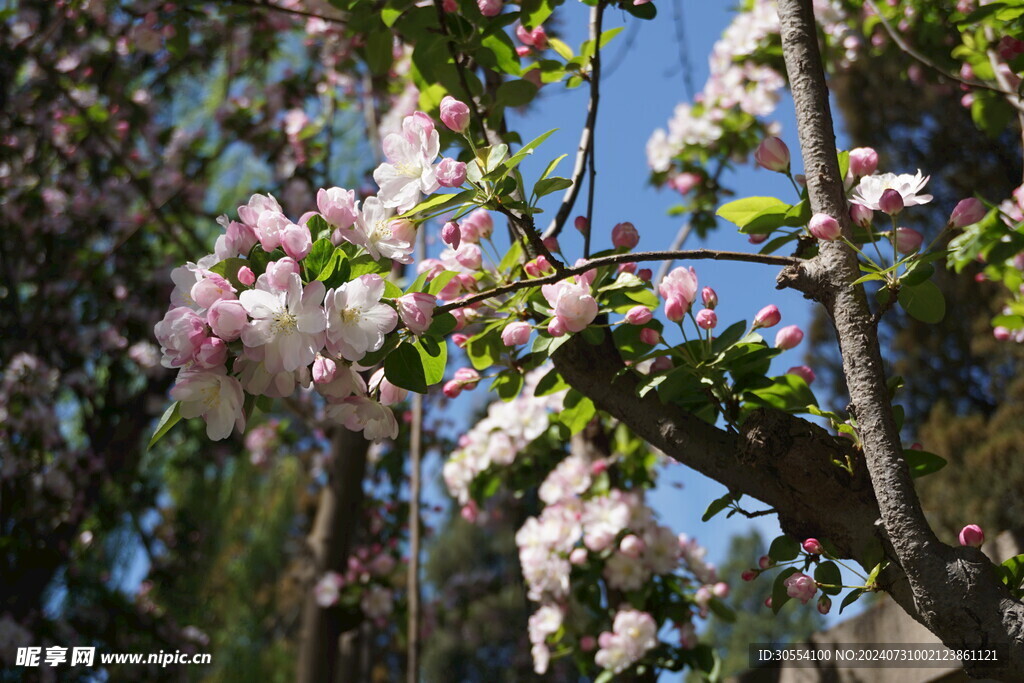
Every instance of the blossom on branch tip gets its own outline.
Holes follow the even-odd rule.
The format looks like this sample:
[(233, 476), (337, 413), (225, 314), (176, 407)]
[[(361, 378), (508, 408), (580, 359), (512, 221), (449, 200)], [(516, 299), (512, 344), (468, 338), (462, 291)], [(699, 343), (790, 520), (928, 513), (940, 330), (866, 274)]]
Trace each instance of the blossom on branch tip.
[(883, 210), (880, 204), (882, 197), (886, 190), (892, 190), (899, 194), (903, 207), (922, 205), (931, 202), (933, 197), (927, 194), (920, 194), (931, 177), (922, 175), (919, 169), (915, 175), (905, 174), (898, 175), (890, 173), (876, 175), (869, 175), (861, 178), (850, 199), (850, 203), (859, 204), (873, 210)]
[(191, 370), (180, 372), (176, 383), (170, 392), (171, 397), (179, 402), (179, 412), (183, 418), (202, 417), (207, 425), (207, 436), (212, 440), (221, 440), (228, 437), (234, 428), (243, 431), (245, 422), (243, 410), (244, 397), (242, 386), (236, 378), (227, 375), (224, 367), (212, 370)]
[(256, 289), (244, 291), (239, 299), (252, 319), (241, 332), (241, 338), (246, 347), (262, 347), (264, 363), (270, 373), (291, 372), (311, 364), (316, 354), (324, 345), (327, 320), (322, 305), (326, 289), (321, 281), (314, 281), (303, 287), (299, 275), (292, 273), (287, 288), (280, 290), (268, 286), (266, 281), (258, 281)]
[(421, 112), (417, 112), (403, 120), (401, 134), (393, 133), (386, 136), (383, 142), (383, 149), (386, 161), (374, 170), (373, 176), (380, 188), (379, 199), (383, 206), (402, 210), (410, 208), (417, 202), (421, 194), (431, 194), (439, 188), (433, 163), (440, 151), (439, 136), (430, 118)]
[(625, 315), (624, 322), (633, 325), (644, 325), (649, 322), (653, 317), (653, 312), (647, 306), (637, 305), (630, 309)]
[(205, 322), (191, 308), (180, 306), (169, 310), (161, 321), (154, 326), (154, 333), (161, 346), (162, 357), (161, 364), (167, 368), (181, 367), (192, 361), (207, 336)]
[(369, 352), (377, 351), (383, 344), (385, 334), (394, 329), (398, 321), (398, 313), (388, 305), (381, 302), (385, 287), (384, 280), (375, 274), (365, 274), (327, 293), (325, 302), (327, 319), (327, 347), (329, 351), (351, 361), (358, 361)]
[(979, 548), (985, 543), (985, 536), (981, 526), (974, 524), (969, 524), (962, 528), (958, 536), (958, 539), (961, 546), (967, 546)]
[(790, 153), (788, 148), (784, 142), (778, 137), (768, 137), (761, 141), (756, 150), (754, 156), (755, 160), (761, 167), (774, 172), (787, 172), (790, 166)]
[(445, 95), (440, 104), (440, 117), (445, 126), (451, 130), (460, 133), (464, 131), (468, 128), (470, 120), (470, 109), (465, 103), (449, 95)]
[(415, 334), (420, 335), (426, 332), (433, 322), (433, 313), (436, 306), (436, 298), (432, 295), (421, 292), (416, 292), (401, 296), (395, 300), (400, 318), (409, 330)]
[(698, 312), (695, 317), (696, 323), (701, 329), (708, 330), (714, 329), (717, 325), (718, 322), (717, 315), (713, 310), (706, 308)]
[(566, 280), (553, 284), (543, 285), (541, 289), (543, 295), (553, 310), (554, 316), (566, 332), (579, 332), (586, 328), (598, 314), (599, 306), (592, 293), (584, 275), (578, 276), (573, 280)]
[(793, 574), (783, 582), (786, 588), (788, 596), (801, 601), (804, 605), (817, 593), (817, 584), (813, 578), (803, 573), (798, 572)]
[(532, 332), (532, 328), (527, 322), (517, 321), (511, 323), (504, 328), (501, 333), (501, 338), (504, 345), (510, 347), (523, 345), (527, 343)]
[(354, 191), (337, 187), (318, 190), (316, 198), (318, 210), (322, 218), (333, 227), (343, 231), (352, 227), (358, 215), (357, 203)]

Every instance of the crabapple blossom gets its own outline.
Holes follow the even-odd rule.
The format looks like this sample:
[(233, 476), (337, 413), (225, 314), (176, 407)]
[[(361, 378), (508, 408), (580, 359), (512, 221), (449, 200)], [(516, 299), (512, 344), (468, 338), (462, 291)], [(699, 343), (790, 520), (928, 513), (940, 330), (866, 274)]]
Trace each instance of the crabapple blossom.
[(665, 300), (666, 316), (675, 323), (681, 320), (696, 298), (698, 284), (696, 273), (693, 268), (677, 267), (667, 274), (658, 287), (660, 295)]
[(391, 614), (393, 610), (393, 595), (391, 590), (378, 585), (373, 585), (363, 595), (360, 601), (360, 608), (365, 615), (371, 620), (378, 621), (383, 619)]
[(585, 216), (579, 215), (574, 218), (574, 228), (582, 234), (586, 235), (589, 230), (589, 224), (588, 220)]
[(705, 308), (699, 311), (695, 317), (696, 323), (701, 329), (708, 330), (714, 329), (717, 325), (717, 315), (713, 310)]
[(217, 367), (225, 364), (227, 359), (227, 346), (224, 340), (217, 337), (210, 337), (205, 339), (196, 354), (195, 358), (195, 362), (198, 367), (209, 369)]
[(422, 292), (415, 292), (399, 297), (395, 300), (400, 318), (409, 330), (417, 335), (421, 335), (429, 329), (433, 321), (433, 312), (436, 306), (436, 298), (432, 295)]
[(391, 133), (384, 138), (383, 149), (387, 161), (376, 168), (372, 176), (380, 187), (379, 200), (383, 207), (404, 209), (411, 208), (421, 194), (430, 194), (437, 190), (439, 185), (432, 165), (440, 150), (439, 136), (430, 118), (421, 112), (417, 112), (402, 121), (402, 133)]
[(634, 225), (630, 222), (623, 222), (614, 226), (612, 233), (612, 244), (617, 248), (622, 248), (631, 249), (636, 247), (639, 241), (639, 235)]
[(211, 440), (221, 440), (228, 437), (234, 428), (243, 431), (245, 423), (243, 408), (244, 398), (242, 386), (236, 378), (227, 375), (224, 366), (218, 369), (204, 370), (187, 370), (180, 372), (176, 383), (170, 390), (171, 397), (179, 403), (179, 413), (184, 419), (202, 417), (207, 426), (206, 433)]
[(364, 396), (349, 396), (336, 403), (329, 403), (325, 412), (330, 419), (342, 424), (351, 431), (363, 432), (365, 438), (376, 443), (386, 439), (393, 439), (397, 437), (399, 428), (393, 413), (389, 408)]
[(905, 204), (902, 196), (897, 190), (891, 189), (885, 189), (882, 193), (878, 200), (878, 209), (891, 216), (897, 214), (905, 208)]
[(314, 587), (314, 593), (316, 604), (322, 608), (330, 607), (338, 602), (340, 595), (340, 590), (344, 583), (343, 578), (337, 573), (332, 571), (328, 571), (319, 579)]
[(236, 276), (240, 283), (244, 285), (251, 286), (255, 283), (256, 277), (253, 271), (247, 266), (243, 266), (239, 268)]
[(453, 249), (458, 250), (462, 236), (460, 227), (458, 223), (454, 221), (449, 221), (444, 224), (441, 231), (441, 238), (444, 243), (450, 245)]
[(318, 353), (314, 360), (312, 368), (312, 379), (317, 384), (327, 384), (333, 381), (337, 373), (337, 365), (335, 361), (330, 358)]
[(603, 668), (617, 674), (621, 673), (638, 661), (650, 650), (657, 646), (657, 624), (650, 614), (634, 609), (623, 609), (616, 614), (611, 632), (603, 632), (598, 639), (600, 647), (595, 656), (595, 662)]
[(606, 561), (604, 575), (611, 588), (624, 591), (633, 591), (642, 588), (650, 577), (650, 573), (646, 567), (634, 557), (628, 555), (620, 551), (612, 554)]
[(829, 241), (837, 239), (841, 236), (841, 227), (837, 220), (831, 216), (821, 213), (817, 213), (811, 218), (808, 224), (808, 231), (816, 238), (822, 240)]
[(985, 543), (985, 536), (981, 527), (975, 524), (970, 524), (963, 527), (958, 536), (959, 543), (963, 546), (969, 546), (979, 548)]
[(394, 329), (398, 321), (398, 314), (394, 309), (380, 301), (385, 289), (385, 281), (375, 274), (365, 274), (327, 293), (325, 301), (327, 321), (327, 347), (329, 351), (351, 361), (358, 361), (369, 352), (377, 351), (383, 345), (384, 335)]
[(790, 166), (790, 153), (788, 148), (784, 142), (778, 137), (768, 137), (761, 141), (755, 152), (754, 157), (758, 165), (768, 170), (778, 172), (787, 172)]
[(790, 368), (787, 372), (787, 374), (795, 375), (802, 378), (809, 385), (813, 383), (816, 377), (814, 371), (808, 366), (805, 365), (801, 366), (795, 366)]
[(303, 287), (299, 275), (291, 273), (287, 288), (283, 290), (274, 289), (265, 282), (258, 282), (256, 289), (244, 291), (239, 299), (252, 319), (241, 332), (242, 343), (249, 347), (263, 347), (263, 363), (269, 372), (292, 372), (311, 363), (324, 344), (327, 321), (322, 305), (326, 289), (321, 281), (314, 281)]
[(470, 109), (466, 104), (455, 98), (447, 94), (442, 100), (440, 104), (440, 116), (441, 120), (450, 130), (460, 133), (466, 130), (470, 121)]
[(316, 196), (317, 207), (320, 214), (326, 222), (335, 228), (344, 231), (352, 227), (359, 213), (354, 191), (338, 187), (333, 187), (326, 189), (319, 189)]
[(193, 301), (202, 309), (207, 309), (217, 301), (236, 298), (235, 289), (225, 278), (213, 272), (205, 271), (192, 287), (190, 294)]
[(572, 280), (566, 280), (553, 284), (543, 285), (541, 289), (543, 295), (553, 310), (554, 317), (567, 332), (579, 332), (586, 328), (598, 314), (599, 307), (596, 300), (591, 293), (590, 286), (586, 282), (585, 276), (577, 276)]
[(867, 228), (871, 225), (873, 218), (873, 211), (868, 207), (858, 204), (850, 204), (850, 217), (852, 222), (862, 228)]
[(851, 203), (861, 205), (873, 210), (881, 210), (880, 201), (886, 190), (892, 190), (898, 193), (904, 207), (914, 206), (928, 203), (934, 198), (927, 194), (920, 194), (931, 176), (922, 176), (919, 169), (916, 175), (887, 173), (878, 175), (868, 175), (862, 178), (856, 187), (850, 199)]
[(948, 223), (951, 228), (961, 228), (978, 222), (985, 216), (986, 212), (984, 204), (979, 200), (973, 197), (969, 197), (962, 200), (955, 206), (950, 216)]
[(873, 175), (877, 168), (879, 160), (877, 152), (873, 148), (865, 147), (861, 147), (850, 150), (849, 155), (849, 172), (855, 176), (861, 177)]
[(640, 332), (639, 337), (641, 342), (652, 346), (658, 344), (661, 338), (661, 336), (658, 331), (652, 328), (643, 328)]
[(532, 332), (532, 328), (527, 322), (517, 321), (509, 324), (502, 330), (501, 337), (502, 341), (505, 346), (520, 346), (527, 343)]
[(411, 263), (416, 227), (411, 221), (393, 218), (391, 211), (376, 197), (369, 197), (364, 202), (352, 232), (344, 234), (345, 238), (366, 249), (370, 256), (376, 260), (383, 258), (389, 258), (404, 264)]
[(897, 251), (902, 254), (910, 254), (919, 250), (923, 242), (923, 235), (916, 230), (904, 227), (897, 227), (895, 235), (895, 246)]
[(719, 301), (718, 296), (714, 289), (708, 287), (704, 287), (701, 292), (702, 301), (705, 307), (712, 310), (716, 308)]
[(803, 542), (802, 547), (804, 551), (811, 554), (820, 555), (824, 552), (824, 550), (820, 542), (814, 538), (808, 538)]
[(789, 597), (800, 600), (804, 605), (817, 593), (817, 585), (813, 578), (798, 571), (785, 579), (784, 583)]
[(264, 284), (263, 288), (267, 289), (285, 291), (290, 285), (292, 276), (298, 276), (299, 272), (299, 265), (292, 257), (284, 257), (268, 264), (265, 273), (256, 280)]
[(638, 305), (633, 307), (625, 314), (624, 321), (629, 324), (634, 325), (644, 325), (652, 320), (653, 316), (651, 309), (645, 306)]
[(800, 344), (804, 336), (802, 329), (797, 325), (790, 325), (780, 329), (776, 334), (775, 343), (775, 347), (784, 350), (788, 350), (793, 348)]
[(755, 316), (753, 324), (754, 328), (769, 328), (779, 323), (781, 319), (781, 314), (776, 305), (772, 304), (762, 308)]
[(482, 15), (489, 18), (499, 15), (503, 8), (503, 0), (477, 0), (478, 7)]
[(494, 225), (493, 220), (489, 213), (483, 209), (477, 209), (465, 216), (460, 224), (463, 240), (474, 243), (478, 242), (482, 239), (488, 239), (493, 232)]
[(162, 352), (161, 365), (168, 368), (181, 367), (192, 361), (207, 336), (205, 322), (191, 308), (181, 306), (169, 309), (161, 321), (154, 326), (155, 335), (160, 343)]
[(445, 158), (437, 165), (436, 172), (437, 181), (441, 187), (453, 188), (461, 186), (466, 178), (467, 168), (465, 163), (449, 158)]

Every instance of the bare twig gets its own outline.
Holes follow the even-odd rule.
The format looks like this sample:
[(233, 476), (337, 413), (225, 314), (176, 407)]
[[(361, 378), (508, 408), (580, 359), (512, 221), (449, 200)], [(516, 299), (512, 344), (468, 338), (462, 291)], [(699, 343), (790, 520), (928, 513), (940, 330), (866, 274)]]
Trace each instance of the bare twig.
[(258, 9), (268, 10), (303, 18), (312, 19), (318, 19), (332, 23), (344, 24), (345, 20), (342, 16), (335, 17), (327, 16), (304, 10), (285, 7), (258, 0), (229, 0), (229, 4), (241, 5)]
[(685, 251), (659, 251), (619, 254), (592, 259), (566, 269), (562, 272), (538, 278), (518, 281), (497, 287), (438, 307), (437, 312), (448, 311), (526, 288), (555, 283), (565, 278), (584, 273), (592, 269), (608, 265), (676, 259), (737, 261), (789, 267), (799, 266), (805, 260), (793, 257), (700, 249)]
[(600, 95), (601, 63), (601, 48), (600, 41), (604, 8), (604, 3), (600, 1), (592, 8), (590, 24), (591, 38), (594, 42), (594, 54), (591, 61), (591, 75), (590, 79), (591, 93), (590, 101), (588, 105), (588, 120), (591, 124), (590, 149), (588, 160), (589, 171), (587, 209), (587, 226), (584, 235), (584, 258), (590, 258), (590, 253), (593, 218), (593, 208), (596, 184), (596, 168), (595, 164), (596, 148), (596, 118)]

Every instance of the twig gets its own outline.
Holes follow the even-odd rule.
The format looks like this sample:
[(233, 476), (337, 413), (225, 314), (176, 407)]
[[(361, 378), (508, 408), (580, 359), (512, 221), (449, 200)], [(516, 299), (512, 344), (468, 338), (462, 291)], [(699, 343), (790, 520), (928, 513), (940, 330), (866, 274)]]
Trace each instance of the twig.
[(589, 225), (593, 196), (593, 167), (592, 155), (594, 134), (599, 98), (600, 64), (600, 42), (601, 24), (604, 5), (600, 2), (591, 8), (590, 23), (590, 40), (594, 41), (595, 49), (590, 77), (590, 95), (585, 123), (581, 135), (571, 180), (572, 184), (564, 193), (562, 202), (551, 223), (544, 233), (543, 238), (557, 237), (563, 228), (575, 204), (586, 168), (588, 159), (591, 161), (591, 182), (588, 201), (588, 229), (585, 238), (585, 256), (589, 256)]
[(673, 3), (673, 15), (675, 32), (678, 50), (679, 63), (681, 68), (684, 88), (684, 92), (688, 100), (692, 100), (695, 94), (695, 90), (692, 78), (692, 69), (689, 60), (687, 45), (683, 5), (683, 1), (677, 1)]
[(903, 38), (889, 22), (873, 0), (866, 0), (866, 4), (870, 7), (878, 17), (889, 36), (903, 52), (920, 63), (948, 79), (970, 87), (991, 91), (1002, 95), (1008, 99), (1011, 105), (1024, 112), (1024, 107), (1016, 93), (988, 85), (987, 83), (963, 79), (958, 75), (948, 71), (911, 46)]
[(676, 259), (736, 261), (758, 263), (787, 267), (800, 265), (805, 259), (785, 256), (699, 249), (686, 251), (660, 251), (619, 254), (592, 259), (575, 266), (567, 268), (562, 272), (538, 278), (518, 281), (496, 287), (490, 290), (448, 303), (438, 307), (436, 312), (445, 312), (526, 288), (556, 283), (565, 278), (580, 274), (599, 267), (624, 263), (630, 263)]
[(587, 226), (584, 235), (584, 258), (590, 258), (590, 252), (593, 218), (593, 210), (596, 182), (596, 168), (595, 164), (596, 148), (596, 118), (600, 95), (601, 63), (601, 53), (600, 38), (602, 31), (602, 19), (605, 5), (599, 0), (591, 12), (591, 38), (594, 42), (594, 53), (591, 63), (591, 76), (590, 81), (591, 95), (588, 107), (588, 121), (592, 118), (591, 124), (590, 151), (588, 155), (589, 177), (588, 181), (587, 220)]
[[(671, 246), (669, 251), (678, 251), (683, 245), (688, 238), (692, 231), (692, 224), (688, 221), (682, 225)], [(675, 261), (674, 259), (670, 259), (663, 262), (654, 281), (656, 288), (663, 281), (672, 267)]]
[(331, 17), (304, 10), (289, 8), (257, 0), (229, 0), (229, 4), (241, 5), (259, 9), (269, 10), (304, 18), (311, 19), (318, 19), (332, 23), (345, 24), (344, 18), (340, 17)]

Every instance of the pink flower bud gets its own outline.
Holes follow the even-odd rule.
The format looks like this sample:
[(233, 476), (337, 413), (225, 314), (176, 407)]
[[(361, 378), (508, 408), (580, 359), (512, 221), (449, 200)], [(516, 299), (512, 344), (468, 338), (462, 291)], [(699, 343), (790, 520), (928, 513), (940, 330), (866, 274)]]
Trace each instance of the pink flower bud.
[(472, 212), (463, 219), (461, 225), (463, 232), (463, 240), (471, 242), (477, 242), (481, 239), (486, 239), (492, 234), (494, 225), (493, 220), (488, 212), (483, 209), (477, 209)]
[(629, 534), (622, 539), (619, 549), (625, 555), (635, 559), (640, 557), (646, 548), (646, 544), (640, 538), (633, 534)]
[(238, 269), (237, 278), (240, 283), (247, 286), (250, 286), (254, 284), (256, 279), (255, 275), (251, 269), (247, 266), (243, 266)]
[(587, 549), (577, 547), (570, 552), (569, 559), (570, 563), (574, 565), (579, 566), (586, 563), (587, 559)]
[(724, 582), (718, 582), (713, 585), (712, 590), (713, 596), (723, 599), (727, 598), (730, 592), (730, 588), (728, 584)]
[(908, 254), (916, 252), (921, 246), (923, 242), (923, 235), (914, 229), (903, 227), (896, 228), (895, 243), (897, 251), (902, 254)]
[(609, 468), (609, 464), (608, 460), (604, 458), (600, 458), (592, 462), (591, 467), (591, 473), (593, 476), (597, 476), (604, 472)]
[(807, 538), (802, 545), (804, 551), (810, 554), (819, 555), (823, 554), (824, 550), (822, 546), (818, 540), (814, 538)]
[(417, 335), (424, 334), (433, 322), (433, 312), (436, 306), (436, 299), (434, 295), (421, 292), (416, 292), (401, 296), (395, 300), (398, 312), (402, 321), (410, 331)]
[(671, 369), (674, 367), (671, 359), (667, 356), (658, 356), (653, 362), (650, 369), (652, 373), (663, 372)]
[(449, 158), (443, 158), (436, 168), (436, 177), (439, 184), (443, 187), (453, 188), (461, 186), (466, 178), (467, 169), (465, 163)]
[(515, 46), (515, 51), (519, 57), (526, 57), (530, 55), (532, 51), (530, 47), (525, 45)]
[(637, 270), (636, 274), (639, 279), (645, 282), (650, 282), (653, 276), (652, 270), (648, 268)]
[(764, 307), (757, 314), (754, 319), (754, 328), (769, 328), (779, 323), (781, 319), (781, 314), (776, 305), (772, 304)]
[(443, 0), (442, 9), (447, 13), (452, 13), (457, 12), (459, 8), (457, 0)]
[(754, 580), (759, 576), (759, 572), (753, 569), (749, 569), (741, 572), (741, 579), (746, 582), (749, 582)]
[(828, 596), (823, 594), (819, 599), (817, 605), (817, 609), (820, 614), (824, 615), (828, 614), (831, 608), (832, 604), (831, 600)]
[(480, 269), (482, 262), (482, 250), (477, 244), (470, 243), (466, 244), (461, 244), (459, 249), (455, 250), (455, 259), (457, 263), (468, 270), (473, 271)]
[(812, 216), (808, 225), (808, 229), (813, 236), (818, 239), (828, 241), (835, 240), (841, 236), (841, 227), (838, 221), (834, 218), (826, 214), (819, 213)]
[(291, 274), (299, 274), (299, 267), (297, 262), (293, 259), (289, 257), (284, 257), (274, 262), (268, 263), (265, 274), (270, 285), (274, 288), (280, 290), (287, 290)]
[(790, 325), (780, 329), (777, 333), (775, 341), (775, 347), (784, 350), (791, 349), (795, 347), (803, 340), (804, 334), (801, 328), (796, 325)]
[(787, 596), (798, 600), (805, 605), (817, 593), (817, 584), (813, 578), (803, 573), (797, 572), (784, 581), (787, 591)]
[(1007, 328), (1003, 326), (998, 326), (994, 328), (993, 333), (994, 338), (999, 341), (1004, 341), (1009, 340), (1012, 334), (1011, 331)]
[(757, 163), (762, 167), (768, 170), (778, 172), (783, 172), (787, 171), (790, 165), (790, 154), (787, 146), (779, 137), (769, 137), (762, 140), (757, 149), (754, 156)]
[(640, 332), (639, 338), (641, 342), (650, 345), (655, 345), (659, 342), (661, 337), (657, 330), (650, 328), (643, 328)]
[(748, 243), (755, 245), (760, 244), (764, 242), (768, 239), (769, 235), (767, 234), (752, 234), (748, 236)]
[(477, 0), (477, 4), (481, 14), (486, 17), (494, 17), (501, 13), (503, 6), (503, 0)]
[[(466, 104), (448, 94), (442, 100), (440, 104), (440, 117), (445, 126), (455, 132), (461, 132), (465, 131), (469, 124), (470, 118), (470, 109)], [(500, 11), (500, 2), (499, 7), (498, 11)]]
[(653, 317), (653, 312), (648, 308), (644, 306), (634, 306), (625, 315), (625, 322), (632, 325), (644, 325), (650, 321)]
[(574, 220), (574, 226), (580, 233), (585, 235), (589, 229), (589, 224), (585, 216), (579, 215)]
[(322, 217), (330, 224), (337, 228), (344, 230), (351, 227), (355, 223), (358, 213), (356, 206), (355, 191), (336, 187), (326, 189), (319, 189), (317, 195), (317, 207)]
[(905, 205), (903, 197), (898, 191), (891, 189), (886, 189), (882, 194), (878, 201), (879, 209), (890, 216), (895, 215), (904, 209)]
[(637, 270), (638, 266), (635, 262), (624, 263), (618, 264), (617, 269), (618, 273), (626, 272), (631, 274), (635, 274)]
[(872, 175), (878, 167), (878, 154), (874, 149), (866, 147), (852, 149), (849, 154), (849, 171), (855, 176), (863, 176)]
[(809, 385), (813, 383), (816, 377), (816, 375), (810, 367), (805, 365), (803, 366), (795, 366), (789, 369), (786, 373), (803, 378), (805, 382)]
[(227, 346), (225, 341), (218, 337), (209, 337), (203, 341), (196, 353), (195, 360), (198, 365), (205, 368), (212, 368), (223, 365), (226, 361), (227, 357)]
[(542, 240), (544, 245), (550, 252), (555, 253), (560, 251), (560, 246), (558, 241), (556, 237), (549, 237)]
[(969, 546), (979, 548), (984, 544), (985, 538), (984, 533), (980, 526), (973, 524), (963, 527), (959, 534), (959, 541), (962, 546)]
[(613, 227), (612, 234), (612, 242), (614, 247), (621, 248), (632, 249), (636, 247), (639, 241), (639, 235), (634, 225), (630, 222), (622, 222)]
[(525, 322), (518, 321), (510, 324), (503, 329), (501, 335), (501, 339), (505, 346), (518, 346), (526, 344), (531, 336), (532, 330), (531, 326)]
[(550, 336), (555, 337), (563, 336), (567, 332), (564, 322), (558, 317), (552, 319), (548, 326), (547, 331)]
[(696, 315), (696, 323), (701, 329), (708, 330), (714, 329), (717, 325), (718, 322), (717, 315), (714, 311), (708, 308), (706, 308), (699, 311)]
[(763, 603), (766, 608), (771, 609), (772, 607), (772, 599), (773, 598), (769, 597), (765, 599), (764, 603)]
[(873, 217), (873, 211), (867, 207), (859, 204), (852, 204), (850, 208), (850, 218), (853, 223), (863, 228), (867, 228), (871, 225)]
[(596, 649), (597, 645), (596, 639), (591, 635), (585, 635), (580, 638), (579, 642), (579, 646), (582, 652), (591, 652)]
[(455, 399), (460, 395), (463, 389), (463, 385), (456, 380), (450, 380), (443, 385), (442, 391), (444, 395), (450, 399)]
[(688, 172), (684, 172), (672, 177), (668, 182), (670, 186), (681, 194), (685, 194), (689, 192), (699, 185), (702, 181), (701, 176), (697, 174)]
[(247, 312), (239, 300), (219, 300), (214, 302), (207, 312), (207, 321), (211, 329), (217, 336), (226, 341), (232, 341), (239, 338), (242, 330), (248, 322)]
[(441, 235), (442, 241), (456, 250), (458, 249), (462, 238), (461, 230), (459, 224), (453, 221), (449, 221), (442, 226)]
[(760, 569), (765, 570), (775, 566), (775, 562), (769, 555), (764, 555), (759, 558), (758, 563)]
[(548, 37), (545, 30), (542, 26), (537, 26), (531, 31), (532, 46), (541, 51), (547, 49), (548, 45)]
[(335, 378), (337, 367), (334, 360), (317, 353), (314, 361), (312, 371), (312, 377), (314, 382), (318, 384), (326, 384), (332, 382)]
[(281, 242), (282, 247), (288, 256), (299, 262), (308, 255), (312, 248), (312, 241), (310, 232), (307, 227), (294, 224), (289, 224), (285, 229), (282, 235)]
[(701, 292), (702, 301), (705, 307), (712, 310), (716, 308), (719, 302), (717, 294), (711, 287), (704, 287)]
[(224, 278), (216, 273), (208, 272), (204, 277), (196, 282), (191, 288), (190, 295), (197, 305), (203, 308), (209, 308), (214, 302), (224, 299), (237, 299), (232, 285)]
[(460, 516), (466, 521), (470, 523), (475, 523), (478, 517), (479, 511), (478, 507), (475, 501), (471, 500), (460, 509)]
[(984, 204), (979, 200), (973, 197), (969, 197), (962, 200), (956, 205), (951, 214), (949, 221), (950, 227), (957, 228), (961, 228), (978, 222), (985, 216), (986, 212)]
[(474, 368), (464, 367), (457, 370), (454, 375), (454, 380), (463, 384), (465, 389), (470, 390), (475, 389), (480, 380), (480, 375)]
[(689, 303), (680, 296), (672, 295), (667, 298), (664, 305), (666, 317), (673, 322), (678, 322), (683, 319), (689, 307)]

